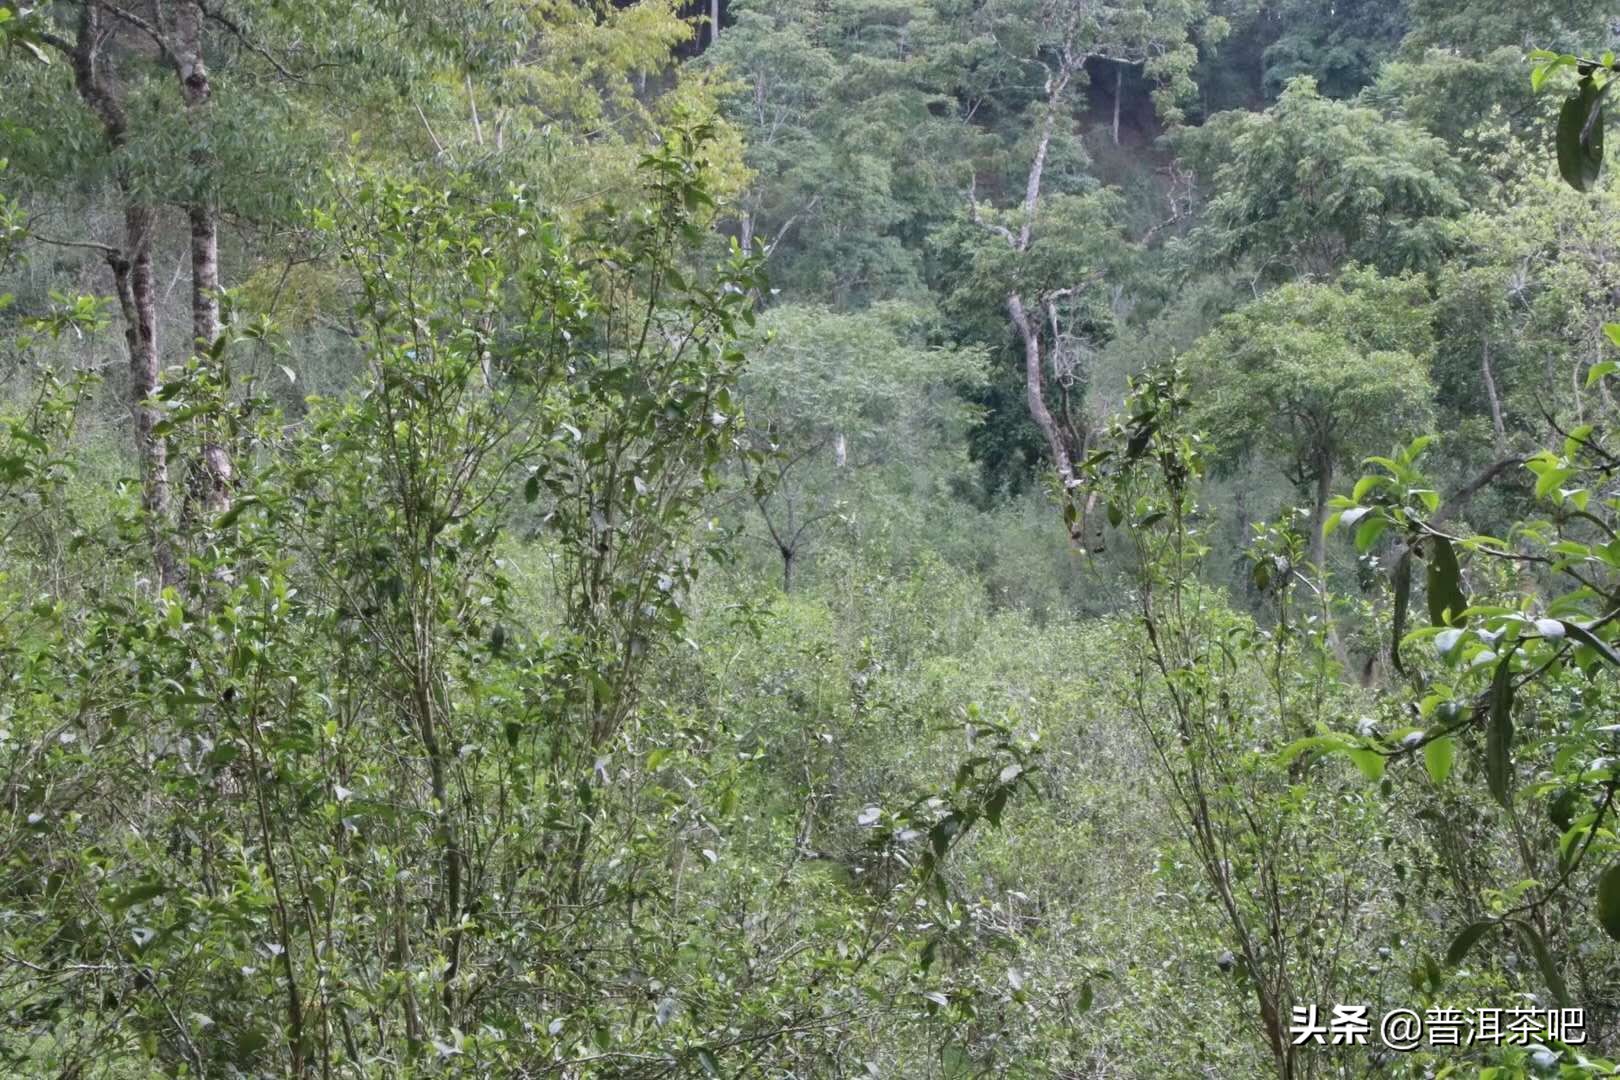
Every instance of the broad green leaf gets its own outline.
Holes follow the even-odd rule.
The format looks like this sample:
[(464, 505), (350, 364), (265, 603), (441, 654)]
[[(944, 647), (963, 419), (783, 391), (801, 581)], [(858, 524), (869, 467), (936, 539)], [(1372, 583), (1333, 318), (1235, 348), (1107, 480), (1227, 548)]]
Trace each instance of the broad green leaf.
[(1531, 74), (1532, 89), (1537, 92), (1541, 90), (1547, 78), (1560, 69), (1567, 66), (1574, 67), (1577, 61), (1573, 55), (1552, 53), (1544, 50), (1537, 50), (1531, 53), (1531, 58), (1544, 61), (1533, 68)]
[(1549, 817), (1562, 833), (1570, 831), (1578, 801), (1577, 788), (1564, 788), (1554, 793), (1548, 800), (1547, 806)]
[(1008, 798), (1009, 788), (1000, 786), (987, 802), (985, 806), (985, 816), (992, 826), (999, 827), (1002, 815)]
[(1330, 535), (1341, 525), (1347, 528), (1353, 527), (1363, 518), (1373, 511), (1367, 507), (1356, 507), (1330, 517), (1324, 529), (1325, 535)]
[(1464, 641), (1464, 630), (1453, 627), (1442, 630), (1434, 636), (1434, 645), (1436, 653), (1448, 664), (1455, 663), (1457, 651)]
[(1443, 537), (1432, 537), (1428, 540), (1427, 587), (1431, 624), (1436, 626), (1461, 625), (1465, 622), (1461, 614), (1469, 607), (1461, 586), (1460, 569), (1452, 543)]
[(121, 911), (138, 904), (162, 895), (168, 891), (168, 886), (159, 882), (149, 882), (133, 887), (110, 901), (108, 906), (115, 911)]
[(1606, 642), (1594, 634), (1588, 629), (1568, 620), (1561, 620), (1561, 625), (1569, 637), (1591, 648), (1609, 664), (1620, 668), (1620, 655)]
[(1386, 517), (1378, 516), (1365, 521), (1357, 528), (1354, 540), (1355, 546), (1358, 552), (1363, 553), (1368, 552), (1388, 527), (1389, 521)]
[(1544, 980), (1560, 1007), (1569, 1005), (1569, 994), (1561, 973), (1550, 954), (1543, 939), (1533, 926), (1523, 921), (1516, 921), (1515, 925), (1530, 948), (1542, 973)]
[(1433, 781), (1437, 784), (1443, 783), (1448, 777), (1453, 765), (1455, 752), (1455, 739), (1451, 736), (1444, 736), (1431, 741), (1424, 746), (1424, 761), (1426, 770)]
[(1598, 883), (1596, 902), (1597, 917), (1605, 932), (1613, 939), (1620, 941), (1620, 863), (1616, 863), (1605, 870)]
[(1369, 780), (1380, 780), (1384, 774), (1386, 765), (1386, 758), (1377, 752), (1369, 749), (1353, 749), (1348, 751), (1348, 755), (1365, 777)]
[(1448, 966), (1454, 966), (1461, 962), (1472, 948), (1496, 923), (1486, 920), (1473, 923), (1463, 929), (1453, 940), (1446, 954), (1446, 962)]
[(1319, 751), (1325, 753), (1343, 752), (1351, 749), (1353, 745), (1343, 736), (1335, 734), (1310, 736), (1295, 740), (1278, 753), (1277, 760), (1279, 764), (1286, 765), (1307, 751)]
[(925, 944), (919, 956), (919, 969), (925, 973), (930, 969), (937, 955), (939, 939), (937, 936), (930, 938)]
[(1560, 111), (1556, 135), (1556, 147), (1559, 170), (1566, 182), (1579, 191), (1590, 191), (1599, 177), (1603, 155), (1603, 119), (1598, 87), (1590, 75), (1580, 81), (1576, 90), (1564, 103)]
[(1359, 503), (1363, 497), (1376, 487), (1389, 483), (1389, 478), (1373, 474), (1360, 477), (1353, 490), (1352, 500)]

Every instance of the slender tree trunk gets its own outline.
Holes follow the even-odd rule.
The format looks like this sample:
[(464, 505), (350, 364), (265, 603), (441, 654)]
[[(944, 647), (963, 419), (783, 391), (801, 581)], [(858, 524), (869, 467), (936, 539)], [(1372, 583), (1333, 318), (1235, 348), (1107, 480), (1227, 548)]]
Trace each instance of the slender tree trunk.
[(205, 352), (219, 336), (221, 326), (220, 320), (217, 216), (211, 207), (200, 202), (188, 207), (191, 244), (190, 248), (192, 279), (193, 337), (198, 349)]
[(159, 384), (160, 364), (156, 333), (156, 295), (151, 253), (152, 209), (132, 201), (125, 209), (125, 250), (110, 255), (108, 260), (114, 276), (116, 293), (124, 320), (130, 376), (130, 400), (137, 453), (142, 475), (143, 507), (148, 514), (155, 559), (162, 586), (178, 581), (177, 563), (165, 532), (172, 512), (166, 442), (154, 432), (158, 413), (149, 403)]
[(1027, 405), (1032, 418), (1045, 436), (1052, 459), (1065, 489), (1072, 487), (1074, 480), (1073, 469), (1063, 436), (1044, 399), (1042, 361), (1038, 328), (1030, 320), (1020, 295), (1015, 292), (1008, 296), (1007, 307), (1010, 316), (1021, 337), (1024, 349)]
[[(1066, 491), (1074, 485), (1074, 475), (1066, 443), (1044, 399), (1039, 328), (1030, 318), (1020, 294), (1015, 290), (1007, 296), (1007, 309), (1024, 345), (1027, 403), (1032, 418), (1045, 435), (1052, 459)], [(1040, 138), (1027, 178), (1021, 226), (1011, 246), (1021, 255), (1028, 251), (1032, 235), (1033, 222), (1039, 202), (1046, 160), (1055, 128), (1059, 103), (1071, 73), (1065, 67), (1048, 86), (1048, 104)]]
[[(483, 130), (477, 104), (474, 86), (469, 72), (465, 74), (464, 80), (470, 106), (471, 118), (474, 128), (476, 143), (481, 147), (484, 143)], [(641, 90), (645, 93), (645, 72), (643, 72)]]
[[(212, 87), (202, 50), (202, 6), (193, 0), (177, 5), (174, 15), (174, 62), (190, 127), (199, 147), (191, 156), (203, 188), (188, 205), (192, 281), (193, 343), (198, 355), (207, 358), (221, 332), (218, 251), (218, 213), (209, 193), (212, 160), (202, 148)], [(203, 503), (206, 510), (216, 515), (229, 508), (232, 467), (229, 454), (223, 443), (211, 438), (202, 447)]]
[(1324, 533), (1328, 502), (1331, 497), (1334, 474), (1332, 463), (1325, 460), (1319, 463), (1316, 475), (1315, 492), (1312, 509), (1309, 557), (1321, 578), (1326, 578), (1326, 539)]
[(711, 0), (710, 9), (710, 21), (711, 31), (710, 44), (717, 42), (721, 29), (721, 0)]
[(1119, 145), (1120, 137), (1121, 102), (1124, 66), (1116, 63), (1116, 81), (1114, 93), (1112, 124), (1112, 138), (1115, 145)]
[(1507, 440), (1503, 414), (1491, 360), (1490, 342), (1487, 338), (1482, 344), (1481, 367), (1482, 375), (1491, 413), (1497, 453), (1499, 458), (1507, 456)]
[(211, 161), (207, 151), (202, 148), (207, 106), (211, 99), (212, 86), (202, 53), (202, 12), (199, 4), (192, 0), (175, 6), (174, 65), (179, 81), (188, 123), (197, 144), (191, 159), (205, 190), (194, 194), (187, 208), (190, 223), (193, 327), (194, 348), (206, 351), (219, 335), (220, 327), (217, 213), (207, 192)]
[[(158, 578), (164, 586), (177, 581), (177, 564), (166, 537), (171, 507), (166, 444), (154, 431), (158, 416), (148, 403), (157, 386), (160, 369), (152, 249), (155, 215), (153, 208), (132, 192), (128, 178), (120, 173), (116, 180), (124, 205), (124, 237), (122, 249), (108, 253), (108, 261), (124, 321), (130, 374), (130, 395), (136, 449), (141, 471), (144, 507), (148, 514)], [(70, 57), (77, 94), (100, 123), (109, 148), (116, 153), (127, 141), (127, 115), (102, 64), (102, 49), (108, 39), (101, 3), (86, 0), (80, 5), (74, 40), (49, 39), (51, 44)]]
[[(191, 231), (193, 331), (199, 355), (206, 357), (221, 333), (219, 296), (220, 292), (218, 261), (218, 220), (214, 207), (198, 202), (188, 209)], [(230, 455), (223, 443), (212, 437), (203, 444), (201, 465), (204, 476), (203, 500), (205, 509), (212, 514), (219, 514), (230, 508), (233, 471)], [(223, 362), (210, 360), (210, 366)]]
[(153, 432), (158, 418), (156, 410), (146, 403), (158, 389), (161, 367), (157, 336), (156, 292), (151, 247), (155, 212), (146, 205), (131, 205), (126, 212), (126, 237), (131, 256), (130, 286), (136, 315), (131, 353), (131, 390), (138, 442), (146, 472), (148, 508), (156, 514), (167, 517), (171, 506), (166, 443)]

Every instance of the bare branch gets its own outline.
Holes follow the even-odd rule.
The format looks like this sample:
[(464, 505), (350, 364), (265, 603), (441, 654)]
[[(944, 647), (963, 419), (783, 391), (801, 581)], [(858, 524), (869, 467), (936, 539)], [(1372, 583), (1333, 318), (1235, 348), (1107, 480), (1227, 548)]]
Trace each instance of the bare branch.
[(443, 156), (446, 154), (445, 148), (433, 130), (426, 116), (419, 103), (412, 103), (419, 116), (437, 151), (438, 155)]
[(120, 249), (110, 245), (92, 241), (82, 241), (57, 239), (36, 233), (30, 233), (31, 238), (45, 244), (62, 247), (93, 250), (109, 257), (120, 255)]
[(812, 212), (819, 203), (821, 196), (817, 195), (810, 200), (802, 209), (789, 217), (783, 224), (772, 241), (765, 247), (765, 256), (769, 258), (800, 218)]
[(172, 63), (174, 52), (168, 40), (159, 29), (142, 16), (101, 0), (101, 6), (115, 17), (146, 34), (158, 47), (162, 60)]
[(1463, 485), (1450, 495), (1429, 523), (1437, 526), (1443, 524), (1467, 506), (1474, 496), (1492, 482), (1502, 473), (1510, 468), (1523, 464), (1525, 459), (1521, 457), (1505, 457), (1494, 462), (1473, 479)]
[(1017, 240), (1011, 230), (1003, 226), (985, 221), (981, 215), (979, 206), (976, 200), (976, 176), (971, 179), (968, 191), (965, 193), (972, 220), (975, 224), (992, 232), (1006, 240), (1009, 245), (1016, 248)]
[(71, 58), (74, 52), (74, 46), (71, 42), (52, 31), (46, 30), (32, 31), (32, 37)]
[(205, 16), (226, 29), (246, 48), (263, 58), (284, 78), (296, 81), (301, 80), (301, 76), (291, 71), (264, 46), (250, 37), (237, 22), (225, 14), (222, 10), (205, 5), (198, 4)]

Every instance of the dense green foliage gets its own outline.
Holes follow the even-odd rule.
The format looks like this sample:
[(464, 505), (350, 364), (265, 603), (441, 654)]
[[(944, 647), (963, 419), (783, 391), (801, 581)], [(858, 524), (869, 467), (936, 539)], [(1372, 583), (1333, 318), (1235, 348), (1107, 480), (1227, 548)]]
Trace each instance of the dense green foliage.
[[(32, 1077), (1485, 1077), (1614, 1076), (1620, 1051), (1620, 196), (1603, 148), (1620, 12), (1561, 2), (1240, 0), (492, 0), (482, 4), (58, 0), (0, 11), (0, 1074)], [(1512, 1039), (1436, 1039), (1452, 1011), (1583, 1009), (1584, 1039), (1537, 1022)], [(1365, 1005), (1369, 1037), (1341, 1044), (1298, 1037), (1303, 1015)], [(1431, 1038), (1396, 1053), (1378, 1025), (1395, 1008), (1427, 1016)]]

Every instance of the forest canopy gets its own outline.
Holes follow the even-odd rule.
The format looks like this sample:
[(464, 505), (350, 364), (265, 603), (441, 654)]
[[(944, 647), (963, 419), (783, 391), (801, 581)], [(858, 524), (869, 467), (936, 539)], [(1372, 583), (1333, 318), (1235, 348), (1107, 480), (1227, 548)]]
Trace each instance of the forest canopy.
[(0, 10), (0, 1075), (72, 1078), (201, 1077), (1582, 1077), (1620, 1074), (1620, 191), (1605, 152), (1620, 8), (1565, 0), (484, 0), (54, 0)]

